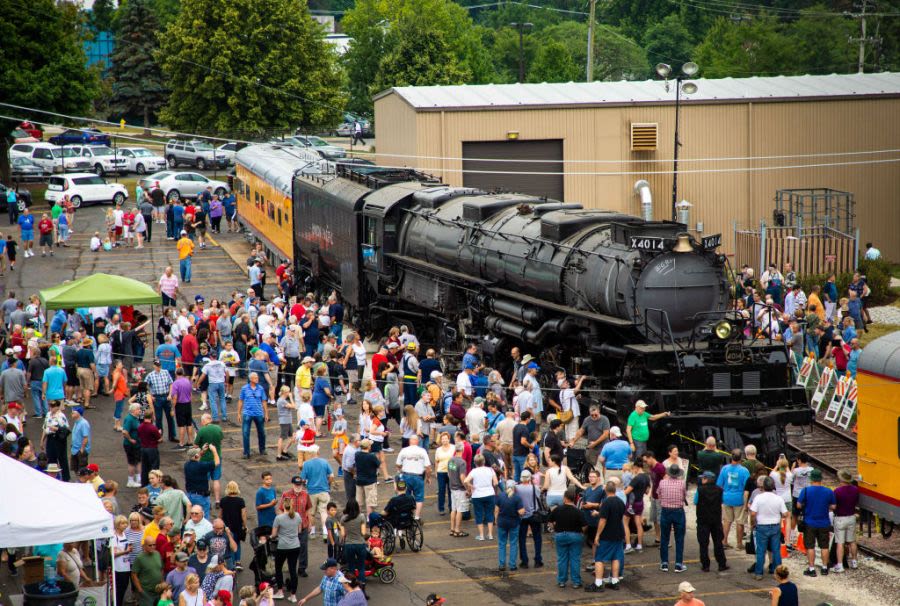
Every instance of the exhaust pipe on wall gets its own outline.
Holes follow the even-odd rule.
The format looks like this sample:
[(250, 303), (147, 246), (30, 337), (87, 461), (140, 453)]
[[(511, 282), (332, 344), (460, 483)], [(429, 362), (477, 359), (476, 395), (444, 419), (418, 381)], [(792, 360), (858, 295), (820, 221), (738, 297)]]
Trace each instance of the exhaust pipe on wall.
[(634, 187), (634, 192), (640, 196), (641, 202), (641, 208), (642, 218), (646, 221), (653, 221), (653, 206), (652, 195), (648, 181), (642, 179), (635, 182)]

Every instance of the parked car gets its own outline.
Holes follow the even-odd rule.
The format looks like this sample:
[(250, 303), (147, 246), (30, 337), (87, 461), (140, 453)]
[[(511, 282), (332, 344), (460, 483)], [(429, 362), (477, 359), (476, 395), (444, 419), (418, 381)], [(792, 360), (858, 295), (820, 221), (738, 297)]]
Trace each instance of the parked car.
[(166, 159), (170, 168), (175, 168), (180, 164), (189, 164), (201, 170), (214, 166), (224, 169), (227, 165), (227, 158), (221, 156), (211, 144), (205, 141), (176, 139), (170, 139), (166, 145)]
[(346, 113), (344, 116), (343, 121), (336, 129), (334, 133), (337, 136), (344, 136), (348, 137), (352, 135), (354, 131), (354, 122), (358, 120), (362, 128), (362, 133), (364, 137), (371, 137), (373, 134), (370, 121), (364, 118), (355, 116), (352, 114)]
[(52, 205), (67, 194), (73, 206), (77, 208), (84, 204), (95, 203), (107, 203), (120, 204), (124, 203), (128, 196), (127, 190), (123, 185), (116, 183), (107, 183), (102, 177), (93, 173), (85, 172), (50, 177), (44, 199)]
[(236, 152), (244, 146), (244, 145), (234, 142), (228, 142), (217, 147), (217, 156), (222, 156), (226, 158), (228, 166), (234, 164)]
[(230, 191), (230, 187), (227, 182), (210, 179), (199, 173), (191, 172), (162, 171), (141, 179), (139, 183), (145, 191), (151, 191), (158, 184), (165, 194), (167, 200), (177, 200), (183, 198), (195, 198), (210, 186), (215, 194), (221, 197)]
[(119, 155), (117, 150), (106, 146), (83, 145), (79, 146), (73, 146), (73, 149), (80, 153), (81, 157), (88, 160), (91, 164), (94, 173), (102, 176), (108, 173), (122, 173), (127, 172), (127, 160)]
[(310, 149), (314, 151), (324, 158), (329, 160), (346, 157), (347, 153), (345, 149), (332, 145), (320, 137), (309, 135), (298, 135), (291, 137), (287, 137), (284, 141), (298, 147)]
[(155, 153), (143, 147), (118, 148), (118, 154), (126, 160), (128, 171), (142, 175), (163, 170), (167, 167), (166, 159), (162, 156)]
[(57, 135), (52, 136), (48, 140), (51, 144), (58, 145), (72, 145), (76, 144), (99, 145), (111, 146), (111, 141), (110, 136), (95, 128), (87, 128), (85, 129), (68, 129)]
[(38, 126), (33, 123), (29, 121), (22, 121), (18, 127), (39, 141), (41, 141), (43, 137), (43, 132)]
[(41, 180), (50, 173), (34, 162), (31, 158), (19, 156), (15, 156), (10, 158), (11, 175), (14, 180), (19, 181)]
[(92, 170), (92, 163), (83, 157), (71, 146), (61, 147), (45, 142), (33, 143), (15, 144), (10, 147), (10, 157), (28, 157), (49, 173), (55, 173)]
[[(17, 188), (17, 205), (20, 212), (26, 208), (32, 206), (32, 194), (27, 190), (18, 190)], [(0, 198), (5, 209), (6, 199), (8, 189), (13, 189), (8, 187), (1, 183), (0, 184)]]
[(27, 132), (20, 128), (14, 128), (11, 134), (14, 143), (33, 143), (40, 142), (38, 138), (34, 137)]

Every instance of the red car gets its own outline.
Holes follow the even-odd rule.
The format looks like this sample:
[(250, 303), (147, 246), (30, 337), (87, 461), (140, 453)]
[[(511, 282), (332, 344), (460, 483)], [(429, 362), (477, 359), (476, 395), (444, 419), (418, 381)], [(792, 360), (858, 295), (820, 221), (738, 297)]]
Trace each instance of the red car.
[(28, 121), (24, 121), (20, 123), (19, 127), (26, 132), (31, 136), (36, 138), (39, 141), (41, 141), (43, 137), (43, 131), (36, 125)]

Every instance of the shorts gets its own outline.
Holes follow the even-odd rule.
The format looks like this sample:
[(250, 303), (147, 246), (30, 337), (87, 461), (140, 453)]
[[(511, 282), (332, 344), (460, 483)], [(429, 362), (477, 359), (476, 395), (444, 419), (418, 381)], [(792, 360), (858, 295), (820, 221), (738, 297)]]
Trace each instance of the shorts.
[(347, 374), (350, 384), (354, 387), (358, 385), (359, 379), (359, 374), (358, 369), (346, 369)]
[(290, 423), (279, 423), (280, 431), (280, 439), (288, 439), (292, 437), (293, 433), (293, 425)]
[(605, 541), (601, 540), (596, 547), (594, 557), (594, 562), (601, 562), (624, 561), (624, 541)]
[(326, 406), (324, 405), (314, 405), (313, 408), (316, 417), (320, 417), (320, 418), (325, 416), (325, 410)]
[(102, 364), (98, 363), (96, 366), (98, 375), (101, 378), (105, 378), (109, 376), (110, 364)]
[(638, 516), (642, 516), (644, 512), (644, 502), (642, 498), (640, 499), (635, 499), (630, 508), (630, 515)]
[(377, 453), (382, 451), (383, 449), (383, 442), (373, 440), (372, 442), (371, 451), (373, 453)]
[(485, 496), (487, 497), (472, 498), (471, 500), (476, 524), (493, 523), (494, 521), (494, 510), (495, 496)]
[(743, 520), (745, 512), (745, 509), (743, 505), (739, 506), (731, 506), (723, 504), (722, 508), (723, 512), (723, 521), (726, 523), (734, 523), (743, 524)]
[(126, 461), (128, 465), (139, 465), (141, 462), (141, 449), (139, 445), (140, 444), (134, 445), (128, 444), (123, 446), (125, 453), (126, 457)]
[(45, 246), (49, 247), (52, 246), (53, 242), (52, 243), (53, 237), (51, 232), (46, 234), (42, 233), (40, 236), (40, 243), (39, 241), (40, 246)]
[(451, 511), (465, 513), (470, 511), (470, 503), (466, 490), (451, 490), (450, 494), (451, 496)]
[(827, 526), (823, 528), (806, 525), (803, 535), (804, 542), (807, 549), (815, 548), (817, 546), (821, 549), (827, 549), (829, 545), (830, 530)]
[(75, 365), (70, 366), (66, 365), (65, 370), (67, 379), (66, 381), (66, 385), (72, 387), (79, 387), (79, 382), (77, 374), (77, 369)]
[(301, 450), (301, 447), (298, 447), (298, 460), (301, 462), (305, 462), (311, 459), (316, 458), (318, 450), (317, 448), (314, 450)]
[(333, 438), (331, 446), (332, 450), (336, 452), (343, 452), (344, 449), (349, 442), (349, 438), (345, 435), (341, 435)]
[(92, 371), (88, 368), (77, 368), (77, 376), (81, 389), (88, 391), (92, 390), (94, 386), (94, 376)]
[(117, 236), (121, 236), (123, 233), (123, 226), (115, 226), (114, 231), (115, 235)]
[(364, 504), (368, 507), (377, 508), (378, 496), (377, 483), (365, 486), (357, 485), (356, 491), (357, 503)]
[(34, 234), (33, 230), (22, 230), (21, 233), (21, 238), (23, 242), (27, 242), (35, 240), (34, 239)]
[[(655, 524), (659, 524), (661, 516), (661, 510), (658, 499), (652, 498), (651, 496), (651, 501), (650, 512), (648, 521)], [(723, 506), (724, 511), (725, 506)]]
[(191, 427), (193, 423), (191, 405), (190, 403), (176, 403), (175, 408), (176, 427)]
[(834, 541), (839, 544), (856, 542), (856, 515), (848, 516), (835, 516), (833, 520), (834, 532)]
[(222, 474), (222, 465), (221, 463), (215, 467), (213, 471), (208, 474), (208, 478), (214, 481), (221, 480)]
[(330, 494), (327, 492), (320, 492), (322, 493), (309, 494), (310, 508), (308, 513), (310, 516), (321, 515), (327, 511), (327, 505), (330, 501)]

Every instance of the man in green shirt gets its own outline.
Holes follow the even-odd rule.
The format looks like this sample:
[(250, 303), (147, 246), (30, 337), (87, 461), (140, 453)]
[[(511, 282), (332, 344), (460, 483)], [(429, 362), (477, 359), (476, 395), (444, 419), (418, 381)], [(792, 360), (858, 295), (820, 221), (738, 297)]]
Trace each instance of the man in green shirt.
[(156, 500), (156, 504), (164, 508), (167, 516), (173, 519), (173, 525), (169, 532), (169, 536), (176, 536), (180, 534), (184, 520), (184, 513), (186, 509), (190, 508), (191, 503), (186, 494), (182, 490), (175, 488), (176, 482), (170, 475), (164, 475), (162, 479), (163, 489)]
[[(223, 438), (223, 431), (220, 426), (213, 423), (212, 416), (207, 413), (202, 415), (200, 420), (201, 426), (198, 431), (195, 440), (196, 446), (202, 449), (204, 445), (210, 445), (215, 446), (215, 451), (221, 453), (221, 446)], [(219, 504), (221, 497), (221, 488), (222, 466), (221, 460), (209, 477), (213, 483), (213, 492), (216, 505)], [(214, 462), (212, 449), (205, 449), (200, 460), (204, 462)]]
[(56, 239), (57, 247), (59, 244), (59, 233), (58, 220), (59, 216), (63, 213), (63, 209), (60, 203), (60, 201), (56, 201), (53, 206), (51, 210), (51, 214), (52, 222), (54, 226), (54, 230), (56, 235)]
[(137, 556), (131, 567), (131, 578), (133, 591), (137, 594), (140, 606), (156, 606), (160, 597), (156, 590), (157, 585), (164, 580), (162, 559), (156, 549), (156, 541), (147, 536), (144, 541), (142, 553)]
[(629, 442), (633, 452), (634, 459), (638, 460), (647, 449), (647, 443), (650, 437), (649, 422), (657, 420), (664, 417), (669, 416), (670, 412), (664, 412), (653, 415), (649, 415), (646, 411), (647, 406), (646, 402), (642, 400), (638, 400), (635, 405), (635, 409), (629, 416), (627, 423), (627, 433)]
[(705, 448), (697, 453), (697, 462), (700, 474), (706, 471), (713, 473), (717, 477), (722, 467), (726, 462), (725, 455), (717, 450), (717, 442), (715, 437), (710, 436), (706, 439)]

